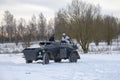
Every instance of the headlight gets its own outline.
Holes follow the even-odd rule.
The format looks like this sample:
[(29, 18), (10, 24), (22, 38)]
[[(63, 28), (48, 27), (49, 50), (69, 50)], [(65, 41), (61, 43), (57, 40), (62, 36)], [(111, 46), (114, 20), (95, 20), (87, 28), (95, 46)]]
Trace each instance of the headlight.
[(42, 50), (42, 52), (45, 52), (45, 50)]
[(41, 55), (41, 52), (39, 52), (39, 55)]

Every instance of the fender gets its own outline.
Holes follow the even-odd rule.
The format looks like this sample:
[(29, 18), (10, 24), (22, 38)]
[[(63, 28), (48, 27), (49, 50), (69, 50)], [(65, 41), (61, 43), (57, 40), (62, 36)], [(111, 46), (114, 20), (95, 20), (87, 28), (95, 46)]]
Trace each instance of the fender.
[(70, 55), (75, 53), (76, 54), (78, 59), (80, 59), (80, 54), (79, 56), (78, 51), (74, 50), (70, 53)]

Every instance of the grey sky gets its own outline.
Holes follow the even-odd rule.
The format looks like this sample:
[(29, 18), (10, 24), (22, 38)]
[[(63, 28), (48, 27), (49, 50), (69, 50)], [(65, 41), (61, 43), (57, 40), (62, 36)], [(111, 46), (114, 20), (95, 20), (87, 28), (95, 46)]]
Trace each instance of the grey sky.
[[(21, 18), (21, 17), (26, 19), (26, 20), (30, 19), (33, 14), (37, 15), (36, 16), (41, 12), (44, 14), (47, 19), (53, 18), (56, 11), (61, 8), (65, 7), (67, 4), (71, 2), (71, 0), (0, 0), (0, 21), (3, 17), (3, 15), (5, 10), (9, 10), (14, 16), (14, 17), (18, 19)], [(102, 12), (103, 14), (107, 14), (115, 16), (120, 18), (120, 0), (81, 0), (84, 1), (97, 5), (98, 3), (101, 7)]]

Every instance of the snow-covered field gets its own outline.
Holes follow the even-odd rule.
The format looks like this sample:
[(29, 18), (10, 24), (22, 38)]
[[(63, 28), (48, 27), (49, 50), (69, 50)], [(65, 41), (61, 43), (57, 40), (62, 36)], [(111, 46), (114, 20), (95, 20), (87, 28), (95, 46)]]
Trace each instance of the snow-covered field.
[(16, 47), (16, 44), (14, 43), (5, 43), (1, 44), (0, 42), (0, 53), (17, 53), (22, 51), (23, 49), (22, 43), (19, 43)]
[(76, 63), (69, 63), (68, 60), (64, 60), (60, 63), (55, 63), (52, 61), (49, 62), (51, 63), (47, 65), (43, 65), (42, 66), (41, 61), (30, 63), (32, 64), (26, 64), (24, 58), (22, 58), (23, 56), (23, 54), (0, 54), (0, 80), (120, 80), (120, 56), (119, 52), (114, 52), (114, 50), (112, 54), (81, 54), (81, 59)]
[[(8, 43), (0, 44), (0, 80), (120, 80), (120, 43), (113, 42), (111, 46), (107, 46), (106, 43), (103, 42), (98, 45), (100, 46), (95, 46), (95, 44), (93, 43), (91, 43), (89, 49), (89, 53), (87, 54), (81, 54), (83, 53), (81, 48), (79, 45), (79, 50), (81, 58), (77, 63), (69, 63), (68, 60), (64, 60), (60, 63), (54, 63), (54, 61), (50, 61), (50, 64), (46, 65), (44, 65), (43, 66), (42, 61), (34, 62), (30, 64), (26, 64), (22, 53), (19, 53), (18, 55), (18, 52), (22, 52), (23, 48), (24, 49), (21, 43), (17, 46), (16, 47), (15, 43)], [(29, 47), (39, 47), (39, 44), (34, 44)], [(90, 54), (93, 53), (95, 54)], [(17, 54), (15, 54), (16, 52)]]

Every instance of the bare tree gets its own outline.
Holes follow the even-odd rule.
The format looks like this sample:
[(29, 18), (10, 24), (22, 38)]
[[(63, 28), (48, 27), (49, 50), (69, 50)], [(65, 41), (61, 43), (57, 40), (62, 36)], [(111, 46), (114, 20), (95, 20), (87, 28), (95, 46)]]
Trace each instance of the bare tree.
[(55, 30), (58, 34), (58, 31), (60, 35), (61, 32), (65, 32), (69, 34), (71, 34), (69, 35), (73, 38), (77, 38), (77, 39), (81, 46), (85, 54), (86, 53), (87, 53), (89, 48), (89, 44), (92, 40), (93, 32), (93, 21), (97, 14), (98, 14), (99, 8), (93, 5), (89, 4), (86, 3), (78, 0), (73, 0), (71, 4), (68, 6), (66, 10), (62, 10), (61, 12), (61, 10), (58, 12), (55, 24), (58, 24), (56, 25), (55, 26)]
[(103, 22), (102, 18), (100, 14), (99, 13), (95, 19), (94, 19), (93, 32), (93, 37), (92, 35), (93, 40), (98, 47), (99, 43), (99, 42), (103, 40), (103, 30), (104, 28), (102, 24), (103, 24)]
[(9, 43), (10, 42), (12, 41), (13, 33), (15, 29), (14, 22), (14, 18), (12, 14), (8, 11), (5, 11), (4, 18), (5, 23), (6, 27), (7, 34), (9, 39)]
[(13, 26), (15, 27), (14, 30), (13, 35), (14, 33), (14, 40), (13, 40), (16, 44), (17, 46), (19, 42), (18, 33), (18, 32), (16, 24), (16, 20), (14, 18), (14, 22)]
[(18, 23), (18, 27), (17, 25), (18, 29), (17, 27), (18, 33), (18, 39), (21, 41), (23, 41), (23, 37), (24, 39), (23, 35), (25, 32), (26, 23), (24, 19), (22, 18), (21, 18)]
[(0, 31), (0, 39), (1, 43), (4, 43), (5, 41), (5, 25), (4, 27), (3, 22), (1, 22)]
[(46, 23), (46, 19), (42, 13), (40, 13), (38, 21), (38, 25), (39, 35), (41, 36), (39, 36), (41, 40), (44, 40), (45, 38), (45, 31)]
[(66, 21), (67, 17), (66, 12), (64, 9), (62, 9), (58, 11), (55, 17), (54, 26), (55, 30), (56, 38), (59, 39), (61, 38), (61, 34), (65, 32), (67, 33), (67, 19)]
[(117, 32), (116, 34), (117, 30), (117, 23), (115, 22), (117, 22), (116, 18), (115, 18), (111, 16), (108, 16), (108, 15), (104, 17), (104, 39), (107, 43), (109, 46), (111, 43), (113, 38), (116, 38)]
[(47, 28), (46, 26), (46, 30), (47, 40), (53, 33), (54, 35), (54, 25), (53, 20), (50, 20), (48, 23)]
[(36, 21), (36, 17), (37, 16), (33, 15), (30, 22), (29, 23), (30, 30), (29, 28), (30, 32), (32, 42), (33, 40), (37, 40), (36, 36), (37, 38), (37, 28)]

